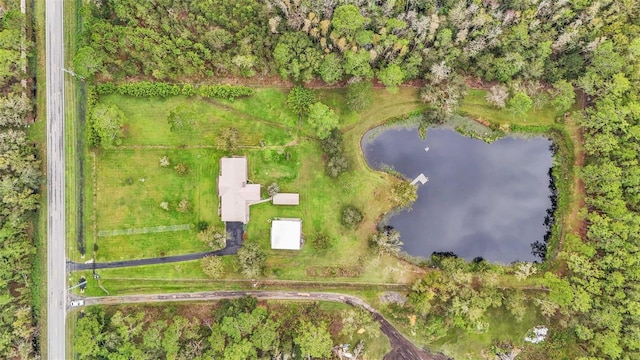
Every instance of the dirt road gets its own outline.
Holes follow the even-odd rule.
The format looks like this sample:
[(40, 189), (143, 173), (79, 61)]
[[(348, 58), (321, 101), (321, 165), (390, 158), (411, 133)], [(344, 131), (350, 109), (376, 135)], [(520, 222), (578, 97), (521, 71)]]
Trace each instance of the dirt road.
[(168, 294), (136, 295), (97, 297), (84, 298), (86, 305), (113, 305), (127, 303), (167, 302), (190, 301), (199, 301), (233, 299), (249, 295), (262, 300), (297, 300), (320, 301), (330, 301), (341, 302), (353, 306), (359, 306), (364, 308), (372, 314), (374, 318), (380, 325), (381, 330), (389, 339), (393, 350), (384, 357), (385, 360), (442, 360), (450, 359), (441, 354), (433, 354), (414, 345), (396, 329), (376, 310), (363, 300), (357, 297), (350, 295), (335, 293), (311, 292), (307, 293), (288, 291), (214, 291), (210, 292), (180, 293)]

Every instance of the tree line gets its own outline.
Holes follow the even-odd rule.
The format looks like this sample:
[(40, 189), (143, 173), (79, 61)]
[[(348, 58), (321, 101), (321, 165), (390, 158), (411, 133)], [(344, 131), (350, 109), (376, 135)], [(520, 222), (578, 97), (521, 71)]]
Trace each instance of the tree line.
[(180, 95), (189, 97), (197, 95), (209, 98), (219, 98), (232, 101), (236, 98), (249, 96), (253, 95), (253, 89), (249, 87), (240, 85), (207, 85), (195, 86), (191, 84), (185, 84), (181, 86), (176, 84), (171, 84), (163, 82), (155, 82), (142, 81), (118, 84), (109, 82), (101, 83), (96, 86), (96, 93), (99, 95), (120, 94), (135, 97), (159, 97), (163, 98), (171, 96), (178, 96)]
[(79, 360), (114, 358), (139, 359), (226, 359), (230, 360), (245, 359), (264, 359), (311, 358), (322, 359), (331, 358), (334, 347), (342, 341), (361, 343), (359, 353), (365, 355), (367, 344), (380, 336), (379, 326), (370, 313), (363, 309), (352, 309), (336, 311), (323, 310), (317, 303), (258, 303), (256, 298), (248, 296), (235, 300), (224, 300), (213, 306), (201, 306), (200, 315), (190, 314), (186, 305), (170, 305), (162, 310), (156, 307), (115, 309), (95, 306), (87, 308), (78, 318), (74, 332), (74, 352)]
[(40, 164), (35, 145), (28, 138), (26, 130), (28, 117), (33, 117), (33, 111), (28, 89), (22, 89), (21, 81), (26, 80), (28, 74), (23, 73), (22, 67), (26, 65), (21, 58), (21, 49), (29, 50), (30, 40), (23, 37), (23, 30), (26, 25), (25, 18), (19, 9), (19, 3), (12, 2), (8, 7), (4, 3), (0, 7), (0, 314), (0, 358), (33, 359), (37, 351), (34, 339), (36, 332), (36, 313), (32, 305), (40, 303), (31, 299), (40, 295), (34, 292), (34, 286), (42, 286), (35, 282), (43, 279), (32, 279), (32, 266), (36, 249), (33, 240), (33, 228), (31, 221), (40, 199), (38, 193), (42, 178)]

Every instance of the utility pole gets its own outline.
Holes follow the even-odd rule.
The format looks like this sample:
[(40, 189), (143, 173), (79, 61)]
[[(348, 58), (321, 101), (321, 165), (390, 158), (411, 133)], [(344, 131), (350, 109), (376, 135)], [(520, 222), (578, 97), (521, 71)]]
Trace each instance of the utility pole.
[(62, 71), (67, 73), (74, 77), (75, 77), (83, 81), (85, 80), (85, 78), (77, 74), (71, 70), (69, 70), (65, 68), (61, 68)]

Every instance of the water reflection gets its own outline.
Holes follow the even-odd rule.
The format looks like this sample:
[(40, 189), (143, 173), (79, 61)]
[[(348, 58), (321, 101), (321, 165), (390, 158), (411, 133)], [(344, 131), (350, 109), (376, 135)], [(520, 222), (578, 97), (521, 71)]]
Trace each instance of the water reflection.
[(389, 224), (401, 232), (405, 251), (414, 256), (428, 257), (434, 252), (452, 252), (469, 260), (480, 256), (489, 261), (508, 263), (516, 260), (533, 261), (537, 259), (532, 253), (533, 245), (536, 241), (543, 242), (547, 228), (544, 223), (547, 211), (551, 206), (549, 183), (549, 170), (552, 164), (551, 142), (547, 138), (537, 137), (532, 139), (510, 138), (501, 139), (491, 144), (462, 136), (450, 129), (429, 129), (426, 140), (419, 139), (416, 128), (387, 129), (371, 139), (379, 129), (374, 129), (363, 138), (363, 151), (370, 166), (377, 168), (387, 165), (413, 179), (422, 173), (430, 179), (427, 183), (418, 187), (418, 198), (411, 211), (401, 211), (389, 219)]

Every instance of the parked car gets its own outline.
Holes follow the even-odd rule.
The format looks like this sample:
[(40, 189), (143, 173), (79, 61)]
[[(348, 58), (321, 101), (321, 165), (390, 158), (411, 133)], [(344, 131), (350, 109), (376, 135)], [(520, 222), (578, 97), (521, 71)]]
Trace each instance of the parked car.
[(71, 307), (83, 306), (84, 304), (84, 300), (73, 300), (69, 302)]

